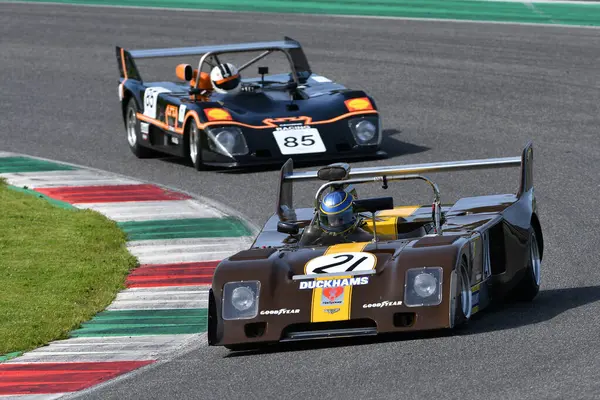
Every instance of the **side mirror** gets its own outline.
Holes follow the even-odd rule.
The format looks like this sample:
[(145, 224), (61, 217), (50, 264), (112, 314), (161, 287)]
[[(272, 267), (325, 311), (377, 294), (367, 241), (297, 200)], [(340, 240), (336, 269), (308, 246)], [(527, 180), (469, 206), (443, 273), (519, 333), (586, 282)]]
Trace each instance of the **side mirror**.
[(393, 197), (382, 197), (380, 198), (373, 198), (354, 200), (353, 203), (353, 207), (355, 212), (366, 212), (375, 213), (376, 211), (392, 209), (394, 208), (393, 201)]
[(176, 68), (176, 75), (180, 80), (189, 81), (193, 78), (193, 69), (191, 65), (189, 64), (178, 64)]
[(298, 224), (294, 222), (287, 222), (279, 221), (277, 224), (277, 231), (281, 233), (285, 233), (290, 235), (294, 235), (299, 233), (299, 228), (300, 230), (299, 224)]
[(269, 72), (269, 68), (267, 67), (258, 67), (258, 74), (263, 75), (268, 74)]

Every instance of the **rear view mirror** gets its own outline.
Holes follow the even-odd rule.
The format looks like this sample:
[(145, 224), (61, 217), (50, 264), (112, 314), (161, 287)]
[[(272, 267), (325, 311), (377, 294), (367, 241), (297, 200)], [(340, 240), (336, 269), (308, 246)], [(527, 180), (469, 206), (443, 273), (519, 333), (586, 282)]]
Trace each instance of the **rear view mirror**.
[(356, 200), (353, 201), (353, 207), (355, 212), (367, 212), (374, 213), (377, 211), (392, 209), (394, 208), (393, 201), (393, 197), (382, 197), (380, 198), (372, 198)]
[(190, 81), (193, 77), (193, 69), (191, 65), (189, 64), (178, 64), (176, 68), (176, 74), (179, 80)]
[(294, 235), (299, 233), (299, 224), (298, 224), (294, 222), (287, 222), (279, 221), (277, 224), (277, 231), (281, 233), (285, 233), (290, 235)]
[(327, 181), (335, 181), (348, 179), (350, 171), (350, 166), (345, 163), (335, 163), (319, 169), (317, 175), (319, 179)]

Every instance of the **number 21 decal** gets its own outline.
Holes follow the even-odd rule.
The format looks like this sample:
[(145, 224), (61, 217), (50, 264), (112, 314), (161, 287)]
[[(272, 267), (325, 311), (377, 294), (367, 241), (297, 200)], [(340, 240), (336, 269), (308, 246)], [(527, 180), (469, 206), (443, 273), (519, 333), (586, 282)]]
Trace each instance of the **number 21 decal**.
[(305, 272), (307, 275), (316, 274), (342, 273), (346, 272), (374, 270), (376, 263), (376, 258), (373, 254), (364, 252), (351, 252), (347, 253), (340, 253), (327, 255), (315, 258), (307, 263), (305, 267)]

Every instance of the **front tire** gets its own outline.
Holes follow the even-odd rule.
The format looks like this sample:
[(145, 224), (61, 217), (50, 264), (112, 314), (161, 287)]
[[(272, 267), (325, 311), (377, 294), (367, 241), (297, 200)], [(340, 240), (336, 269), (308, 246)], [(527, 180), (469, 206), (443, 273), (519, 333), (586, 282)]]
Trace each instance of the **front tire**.
[(190, 123), (184, 144), (187, 148), (187, 153), (191, 162), (196, 170), (200, 171), (205, 169), (202, 159), (202, 134), (195, 121), (191, 120), (193, 121)]
[(456, 278), (455, 291), (456, 295), (454, 299), (451, 303), (452, 310), (451, 314), (452, 328), (457, 329), (465, 327), (469, 321), (472, 313), (472, 295), (470, 279), (468, 272), (468, 263), (463, 259), (460, 266), (456, 272)]
[(148, 148), (140, 145), (141, 134), (139, 121), (136, 116), (138, 108), (134, 98), (131, 97), (128, 103), (125, 116), (126, 118), (126, 128), (127, 140), (130, 150), (138, 158), (146, 158), (154, 156), (155, 152)]

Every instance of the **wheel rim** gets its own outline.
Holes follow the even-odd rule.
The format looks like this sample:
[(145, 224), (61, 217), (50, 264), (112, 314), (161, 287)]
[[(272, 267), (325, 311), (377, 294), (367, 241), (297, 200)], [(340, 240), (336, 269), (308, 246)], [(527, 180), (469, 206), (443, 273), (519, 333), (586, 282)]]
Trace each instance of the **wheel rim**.
[(136, 123), (136, 119), (135, 112), (133, 109), (129, 109), (128, 113), (127, 126), (127, 138), (130, 145), (130, 146), (134, 147), (136, 144), (137, 140)]
[(471, 289), (469, 284), (469, 280), (464, 269), (461, 269), (460, 278), (461, 305), (461, 307), (463, 314), (467, 319), (470, 318), (471, 313), (472, 309), (472, 302)]
[(541, 281), (541, 262), (538, 245), (534, 234), (531, 245), (531, 260), (533, 276), (537, 286), (539, 286)]
[(198, 151), (198, 140), (199, 142), (198, 133), (198, 129), (195, 124), (191, 124), (190, 135), (189, 144), (190, 148), (189, 149), (191, 161), (195, 163), (197, 161)]

